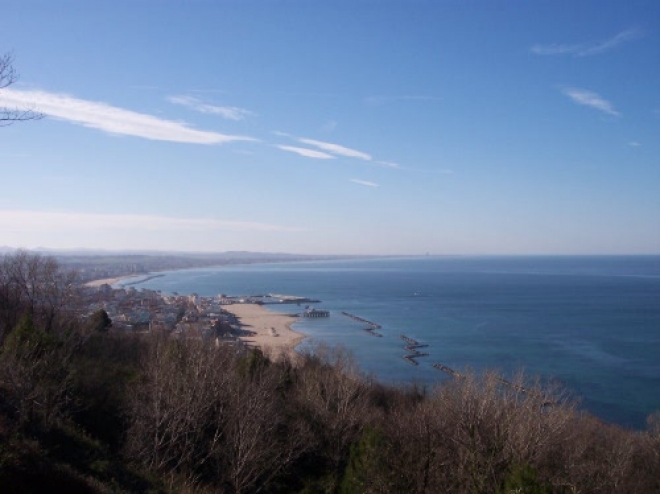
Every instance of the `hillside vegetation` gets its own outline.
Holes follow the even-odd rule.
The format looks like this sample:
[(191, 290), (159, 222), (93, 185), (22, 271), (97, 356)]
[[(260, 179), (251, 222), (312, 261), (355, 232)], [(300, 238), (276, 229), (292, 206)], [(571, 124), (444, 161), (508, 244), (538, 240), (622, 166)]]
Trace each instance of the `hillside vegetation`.
[(295, 362), (271, 362), (258, 351), (162, 337), (115, 334), (97, 320), (80, 320), (76, 315), (76, 286), (73, 276), (62, 271), (52, 259), (20, 252), (0, 259), (0, 489), (4, 492), (60, 492), (383, 493), (400, 492), (423, 493), (641, 493), (660, 492), (660, 418), (651, 416), (647, 431), (627, 431), (578, 410), (561, 392), (520, 376), (518, 383), (528, 391), (504, 385), (495, 373), (471, 374), (434, 388), (386, 386), (360, 374), (350, 356), (340, 349), (319, 348)]

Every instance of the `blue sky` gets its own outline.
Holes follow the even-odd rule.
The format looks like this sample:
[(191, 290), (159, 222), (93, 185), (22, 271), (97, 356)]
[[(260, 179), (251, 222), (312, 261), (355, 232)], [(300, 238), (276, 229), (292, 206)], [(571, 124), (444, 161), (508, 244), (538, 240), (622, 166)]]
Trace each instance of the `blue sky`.
[(5, 1), (0, 18), (0, 53), (12, 52), (21, 80), (0, 92), (0, 107), (39, 109), (47, 118), (0, 128), (0, 246), (208, 251), (242, 250), (319, 254), (579, 254), (660, 253), (660, 3), (656, 1), (386, 1), (122, 1)]

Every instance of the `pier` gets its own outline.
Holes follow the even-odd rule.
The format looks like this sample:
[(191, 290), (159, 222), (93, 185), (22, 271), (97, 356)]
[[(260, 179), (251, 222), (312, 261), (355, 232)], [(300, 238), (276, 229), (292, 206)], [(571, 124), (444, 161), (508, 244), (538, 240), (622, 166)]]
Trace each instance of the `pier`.
[(275, 294), (255, 294), (253, 295), (248, 295), (228, 296), (224, 295), (219, 297), (227, 303), (250, 303), (260, 305), (270, 305), (293, 304), (301, 305), (302, 304), (318, 303), (322, 302), (319, 300), (303, 297), (284, 295), (272, 296)]
[(301, 317), (312, 318), (322, 318), (329, 317), (330, 313), (330, 311), (311, 308), (304, 311), (301, 315), (303, 316)]
[(263, 303), (266, 304), (297, 304), (299, 305), (305, 303), (320, 303), (320, 300), (313, 299), (305, 297), (290, 295), (271, 293), (266, 294), (268, 295), (260, 295), (259, 297), (270, 299), (269, 301), (264, 300)]

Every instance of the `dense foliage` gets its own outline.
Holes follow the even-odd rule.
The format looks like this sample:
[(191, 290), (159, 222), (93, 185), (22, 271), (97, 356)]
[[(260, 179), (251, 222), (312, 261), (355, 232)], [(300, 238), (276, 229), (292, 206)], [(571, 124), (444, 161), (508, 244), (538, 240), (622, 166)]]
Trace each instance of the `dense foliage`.
[(99, 312), (90, 320), (80, 323), (72, 311), (75, 291), (70, 280), (48, 259), (21, 253), (3, 259), (0, 271), (0, 487), (7, 492), (279, 492), (378, 493), (382, 492), (569, 493), (660, 492), (660, 420), (651, 418), (648, 431), (629, 431), (607, 424), (576, 409), (560, 392), (519, 377), (518, 386), (504, 385), (496, 374), (469, 375), (435, 388), (385, 386), (359, 374), (349, 355), (338, 349), (318, 348), (295, 363), (269, 361), (258, 350), (246, 351), (236, 347), (210, 345), (202, 341), (120, 335), (107, 330), (107, 316)]

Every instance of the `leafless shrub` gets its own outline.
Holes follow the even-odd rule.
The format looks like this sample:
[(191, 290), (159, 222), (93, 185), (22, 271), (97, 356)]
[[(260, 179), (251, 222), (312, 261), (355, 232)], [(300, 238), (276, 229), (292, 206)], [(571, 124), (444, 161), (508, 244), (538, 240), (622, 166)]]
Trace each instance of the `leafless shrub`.
[(538, 383), (527, 383), (521, 375), (511, 382), (505, 381), (495, 373), (478, 374), (468, 373), (461, 379), (455, 379), (440, 386), (421, 402), (394, 410), (387, 418), (387, 433), (390, 440), (388, 457), (389, 471), (395, 472), (390, 481), (399, 483), (399, 488), (412, 492), (490, 492), (498, 488), (516, 465), (530, 464), (541, 471), (541, 466), (569, 441), (568, 427), (573, 417), (573, 407), (560, 401), (561, 394)]

